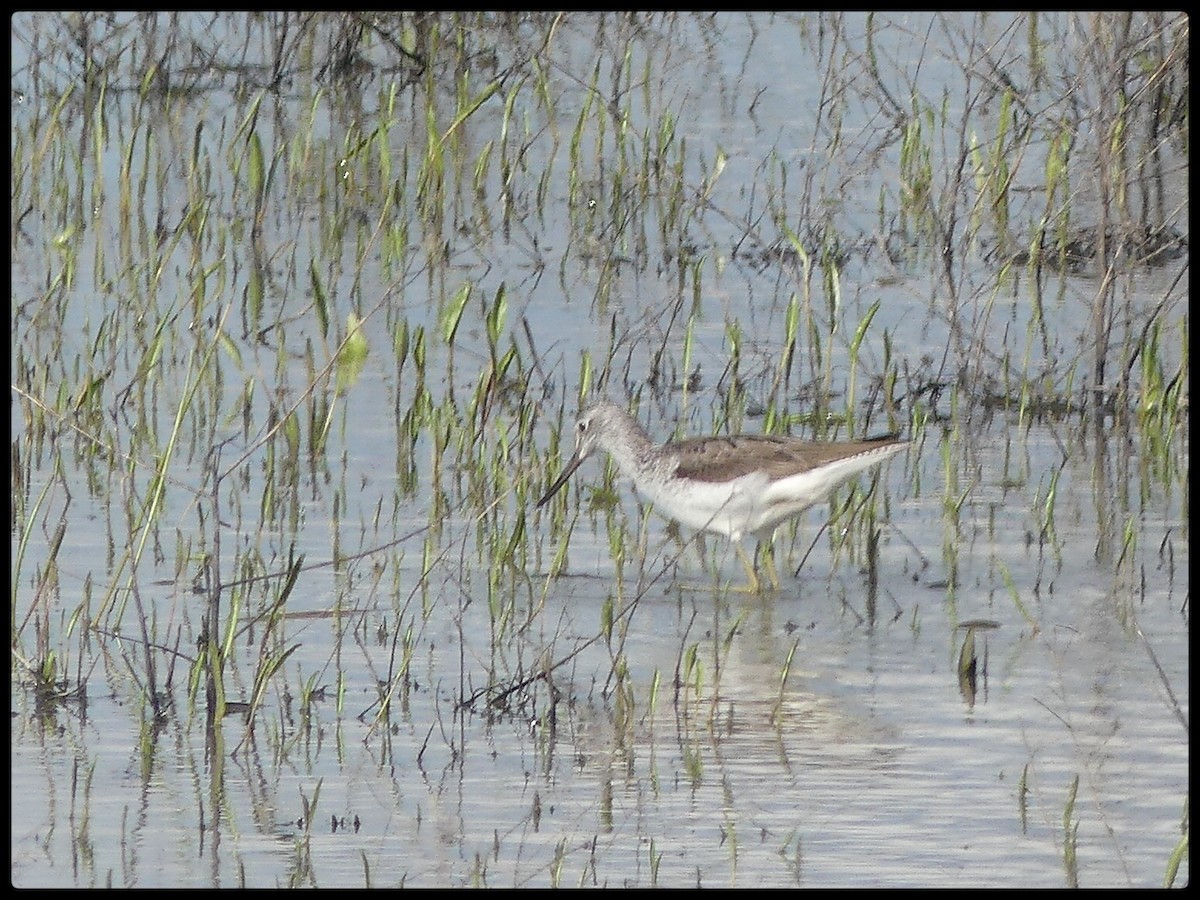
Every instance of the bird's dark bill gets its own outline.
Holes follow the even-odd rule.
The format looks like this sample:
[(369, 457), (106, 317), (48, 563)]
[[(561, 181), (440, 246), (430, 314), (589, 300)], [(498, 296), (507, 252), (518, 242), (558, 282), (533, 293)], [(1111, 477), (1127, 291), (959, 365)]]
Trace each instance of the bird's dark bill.
[(552, 497), (566, 482), (583, 461), (577, 453), (569, 461), (560, 476), (551, 486), (543, 497), (537, 502), (536, 507), (539, 508), (548, 502)]

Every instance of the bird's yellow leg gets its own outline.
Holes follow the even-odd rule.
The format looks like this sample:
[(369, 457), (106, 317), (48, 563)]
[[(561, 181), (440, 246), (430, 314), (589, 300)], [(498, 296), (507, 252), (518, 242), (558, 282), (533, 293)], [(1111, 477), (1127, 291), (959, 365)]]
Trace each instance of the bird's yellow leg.
[(778, 591), (780, 587), (778, 572), (775, 561), (774, 546), (773, 539), (770, 538), (759, 543), (758, 550), (761, 550), (761, 556), (764, 561), (767, 576), (773, 590)]
[[(759, 577), (755, 559), (745, 551), (740, 542), (735, 542), (735, 548), (747, 575), (747, 586), (739, 590), (752, 594), (763, 594), (763, 586)], [(766, 571), (767, 577), (770, 582), (772, 590), (778, 591), (779, 585), (778, 575), (774, 563), (773, 554), (768, 546), (764, 553), (767, 562)]]
[[(740, 541), (733, 541), (733, 546), (747, 577), (747, 584), (740, 586), (730, 586), (730, 590), (739, 593), (758, 595), (764, 593), (764, 585), (759, 576), (756, 560), (757, 550), (754, 555), (748, 554)], [(771, 544), (769, 541), (762, 545), (762, 555), (765, 561), (765, 570), (771, 591), (778, 591), (780, 584)], [(703, 564), (707, 567), (707, 556), (703, 533), (696, 535), (697, 548)], [(713, 576), (719, 578), (715, 560), (713, 560)]]

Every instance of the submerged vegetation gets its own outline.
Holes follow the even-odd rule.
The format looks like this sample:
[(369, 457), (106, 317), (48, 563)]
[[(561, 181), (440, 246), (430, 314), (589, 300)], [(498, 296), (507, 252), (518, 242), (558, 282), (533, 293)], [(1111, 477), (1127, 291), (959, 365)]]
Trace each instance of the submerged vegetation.
[[(828, 528), (789, 525), (766, 552), (788, 577), (819, 582), (820, 602), (864, 632), (888, 622), (944, 640), (950, 691), (983, 705), (1001, 618), (1031, 642), (1063, 617), (1045, 604), (1071, 590), (1082, 555), (1127, 653), (1155, 660), (1150, 696), (1165, 696), (1187, 759), (1187, 699), (1158, 661), (1140, 620), (1153, 612), (1187, 632), (1189, 19), (1165, 13), (910, 16), (500, 13), (74, 13), (21, 13), (12, 18), (12, 705), (36, 722), (84, 721), (102, 695), (120, 698), (148, 785), (172, 740), (195, 747), (188, 799), (216, 855), (222, 829), (286, 833), (291, 856), (265, 879), (243, 869), (223, 882), (327, 884), (313, 831), (331, 815), (337, 836), (358, 832), (357, 810), (327, 808), (352, 733), (380, 769), (458, 772), (505, 727), (531, 742), (518, 807), (483, 856), (464, 834), (453, 872), (408, 862), (415, 884), (708, 883), (762, 864), (727, 795), (717, 874), (672, 867), (681, 832), (669, 829), (608, 857), (549, 827), (557, 756), (643, 762), (700, 796), (733, 726), (739, 641), (757, 612), (729, 599), (729, 557), (649, 518), (600, 465), (560, 503), (533, 508), (569, 453), (574, 415), (596, 393), (636, 406), (658, 436), (752, 430), (841, 439), (903, 431), (917, 448), (886, 475), (841, 491), (823, 512)], [(1043, 828), (1071, 884), (1090, 884), (1086, 792), (1098, 776), (1073, 774), (1068, 803)], [(755, 702), (782, 747), (800, 658), (790, 619)], [(794, 830), (763, 835), (788, 883), (804, 883), (817, 854)], [(1019, 832), (1037, 799), (1052, 807), (1066, 788), (1028, 759), (1011, 813)], [(644, 599), (675, 597), (679, 614), (651, 657), (632, 652), (648, 622)], [(1187, 871), (1186, 784), (1180, 843), (1157, 848), (1156, 873)], [(382, 856), (355, 849), (355, 877), (374, 886), (408, 879), (379, 871)], [(424, 809), (404, 786), (389, 813), (420, 826)], [(616, 799), (611, 781), (588, 798), (612, 831)], [(85, 806), (101, 790), (88, 769), (70, 791)], [(235, 785), (250, 792), (252, 826), (235, 820)], [(115, 864), (105, 858), (73, 883), (103, 884)], [(91, 844), (73, 818), (71, 841)]]

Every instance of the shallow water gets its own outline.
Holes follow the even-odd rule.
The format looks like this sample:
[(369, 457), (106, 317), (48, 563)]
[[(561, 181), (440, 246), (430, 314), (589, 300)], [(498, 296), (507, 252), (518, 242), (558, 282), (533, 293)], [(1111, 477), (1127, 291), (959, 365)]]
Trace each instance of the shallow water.
[[(249, 238), (243, 124), (251, 95), (222, 87), (164, 101), (153, 139), (132, 137), (139, 94), (112, 90), (101, 149), (77, 131), (28, 176), (45, 203), (14, 239), (13, 432), (29, 481), (14, 476), (12, 752), (12, 882), (19, 887), (454, 886), (1160, 886), (1188, 820), (1189, 611), (1186, 418), (1163, 455), (1139, 429), (1107, 419), (1099, 436), (1078, 416), (1026, 416), (981, 402), (1012, 370), (1046, 371), (1067, 396), (1058, 362), (1086, 346), (1093, 275), (1056, 278), (1034, 327), (1028, 280), (1005, 280), (974, 245), (957, 274), (958, 306), (926, 256), (888, 257), (877, 208), (902, 179), (892, 131), (863, 72), (869, 26), (888, 89), (946, 101), (948, 122), (973, 98), (947, 35), (972, 35), (1019, 75), (1025, 18), (754, 16), (564, 17), (542, 61), (557, 115), (517, 92), (509, 202), (494, 158), (479, 201), (470, 187), (483, 146), (503, 133), (498, 98), (461, 123), (441, 219), (413, 200), (424, 139), (418, 88), (402, 87), (391, 117), (392, 175), (411, 190), (386, 216), (381, 162), (341, 164), (382, 119), (392, 71), (368, 67), (359, 92), (309, 94), (302, 79), (263, 104), (258, 133), (278, 166), (259, 240)], [(867, 407), (871, 420), (844, 427), (913, 431), (914, 448), (777, 536), (781, 590), (761, 598), (736, 592), (742, 568), (726, 543), (710, 540), (703, 559), (621, 486), (608, 498), (603, 461), (590, 460), (545, 513), (530, 508), (569, 451), (552, 440), (560, 410), (570, 422), (589, 358), (613, 398), (640, 397), (639, 416), (656, 438), (724, 430), (725, 399), (740, 384), (749, 396), (733, 426), (756, 432), (784, 351), (789, 301), (804, 289), (797, 262), (764, 265), (770, 195), (794, 225), (823, 210), (852, 247), (834, 291), (814, 290), (837, 411)], [(253, 729), (235, 712), (207, 739), (204, 689), (187, 686), (208, 599), (192, 585), (219, 531), (227, 583), (305, 563), (278, 620), (267, 626), (271, 594), (228, 588), (223, 600), (247, 604), (226, 671), (230, 699), (250, 701), (264, 655), (294, 648), (263, 694)], [(314, 325), (312, 259), (340, 336), (351, 308), (367, 316), (370, 353), (351, 387), (324, 395), (335, 411), (319, 465), (306, 460), (317, 426), (304, 419), (294, 494), (281, 491), (286, 442), (255, 443), (265, 421), (300, 396), (337, 345)], [(135, 221), (150, 235), (160, 202), (174, 223), (199, 201), (186, 159), (203, 151), (208, 222), (159, 261), (125, 268), (114, 196), (127, 146), (155, 187)], [(1164, 366), (1178, 365), (1186, 327), (1187, 256), (1118, 280), (1129, 322), (1162, 305)], [(148, 552), (124, 569), (154, 468), (139, 429), (168, 433), (185, 384), (204, 385), (186, 420)], [(482, 414), (488, 425), (464, 445), (474, 390), (489, 361), (487, 305), (503, 285), (520, 378)], [(30, 74), (51, 30), (28, 15), (14, 23), (14, 155), (31, 159), (22, 136), (56, 99)], [(668, 179), (647, 188), (629, 173), (669, 117), (690, 199), (687, 228), (667, 227)], [(403, 412), (418, 407), (415, 358), (394, 353), (399, 324), (428, 334), (428, 388), (438, 407), (409, 442)], [(85, 420), (81, 389), (107, 330), (128, 329), (101, 389), (110, 418)], [(30, 686), (29, 668), (47, 645), (88, 702), (47, 700)], [(61, 382), (67, 399), (50, 418), (65, 464), (36, 442), (29, 385)], [(157, 721), (147, 706), (142, 610), (152, 632), (158, 686), (171, 666), (171, 705)], [(800, 418), (824, 364), (808, 358), (787, 372), (796, 430), (824, 427)], [(525, 19), (494, 44), (500, 68), (541, 43), (548, 20)], [(218, 379), (199, 379), (190, 365), (232, 297)], [(867, 501), (881, 538), (873, 561), (858, 516), (819, 529), (848, 497)], [(237, 21), (183, 16), (177, 33), (224, 48)], [(109, 435), (147, 468), (89, 456), (73, 428)], [(594, 77), (618, 116), (587, 115), (577, 164), (568, 150)], [(903, 372), (895, 421), (865, 397), (893, 369)], [(64, 236), (57, 190), (95, 211), (78, 237)], [(238, 459), (211, 513), (206, 453), (222, 441), (221, 466)], [(465, 281), (474, 287), (453, 343), (444, 341), (447, 305)], [(974, 694), (960, 680), (959, 657), (971, 621), (978, 661)], [(48, 291), (66, 246), (81, 264), (71, 287)], [(841, 52), (860, 74), (834, 92), (826, 62)], [(1071, 21), (1044, 16), (1043, 33), (1065, 57)], [(167, 322), (153, 380), (143, 370), (157, 322)], [(1043, 165), (1021, 155), (1020, 179), (1037, 188)], [(75, 154), (82, 177), (59, 179), (53, 162)], [(408, 230), (397, 255), (379, 235), (399, 222)], [(1034, 189), (1014, 203), (1013, 219), (1034, 218)], [(266, 313), (255, 323), (248, 298), (259, 276)], [(125, 614), (96, 615), (111, 584)], [(453, 120), (454, 91), (443, 86), (441, 131)], [(880, 301), (855, 357), (853, 328)], [(48, 548), (60, 520), (67, 530), (53, 566)], [(532, 399), (532, 448), (519, 429)], [(516, 547), (515, 562), (498, 563), (496, 545)], [(395, 701), (380, 717), (381, 685)]]

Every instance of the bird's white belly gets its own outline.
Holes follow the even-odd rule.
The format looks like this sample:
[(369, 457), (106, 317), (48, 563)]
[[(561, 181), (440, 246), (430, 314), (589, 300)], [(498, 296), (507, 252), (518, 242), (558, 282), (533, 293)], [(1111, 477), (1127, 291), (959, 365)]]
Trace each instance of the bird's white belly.
[(711, 483), (694, 481), (684, 482), (675, 481), (641, 488), (641, 493), (659, 514), (690, 528), (724, 535), (737, 540), (746, 532), (756, 531), (761, 524), (762, 513), (757, 509), (756, 498), (762, 496), (767, 477), (754, 473), (730, 482)]

